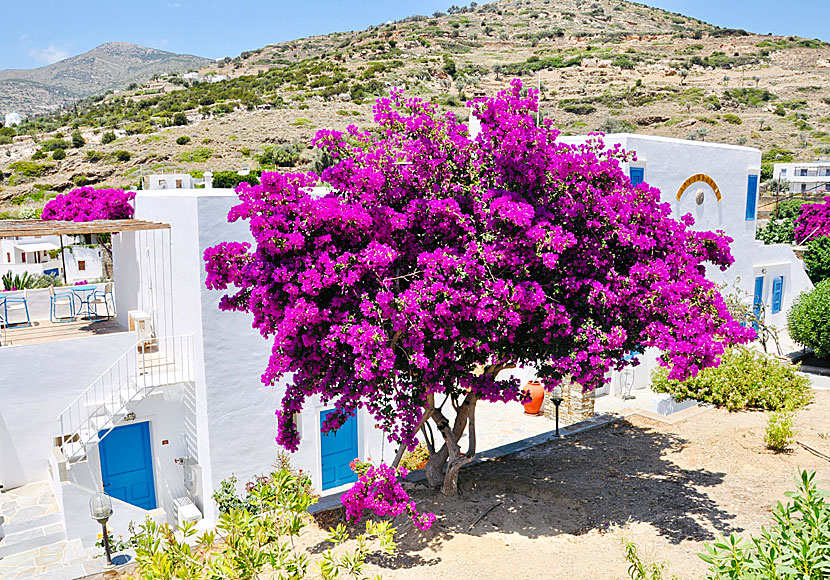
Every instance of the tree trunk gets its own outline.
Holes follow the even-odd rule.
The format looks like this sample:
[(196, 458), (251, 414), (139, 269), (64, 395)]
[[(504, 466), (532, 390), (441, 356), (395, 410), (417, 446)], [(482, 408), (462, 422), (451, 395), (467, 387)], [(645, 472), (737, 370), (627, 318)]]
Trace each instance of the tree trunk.
[(444, 439), (444, 445), (430, 459), (426, 467), (426, 474), (428, 483), (435, 488), (441, 486), (442, 493), (449, 496), (457, 496), (457, 489), (458, 475), (461, 467), (474, 459), (475, 453), (475, 440), (474, 429), (470, 435), (470, 446), (466, 454), (462, 454), (458, 442), (468, 425), (474, 426), (473, 418), (477, 398), (473, 393), (468, 393), (463, 403), (458, 407), (456, 416), (452, 429), (447, 418), (439, 409), (435, 409), (432, 414), (432, 419)]

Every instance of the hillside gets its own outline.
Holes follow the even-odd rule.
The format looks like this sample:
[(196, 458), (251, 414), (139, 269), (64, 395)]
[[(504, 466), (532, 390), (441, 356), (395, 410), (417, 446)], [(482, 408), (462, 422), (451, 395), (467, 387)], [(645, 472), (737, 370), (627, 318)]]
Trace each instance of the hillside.
[[(80, 126), (86, 145), (66, 150), (66, 159), (51, 160), (47, 149), (34, 164), (14, 165), (47, 148), (26, 135), (5, 137), (15, 142), (0, 147), (0, 169), (5, 172), (0, 207), (12, 215), (22, 207), (37, 207), (47, 196), (83, 183), (128, 187), (137, 183), (140, 174), (177, 170), (194, 172), (258, 167), (257, 154), (270, 144), (278, 147), (277, 163), (308, 169), (315, 153), (306, 147), (317, 129), (370, 125), (373, 100), (395, 86), (466, 116), (462, 103), (476, 93), (493, 94), (516, 76), (535, 86), (541, 75), (543, 114), (565, 133), (626, 131), (749, 145), (765, 150), (765, 161), (830, 155), (830, 45), (816, 40), (753, 34), (742, 30), (725, 29), (679, 15), (623, 1), (601, 3), (578, 0), (503, 0), (480, 6), (454, 8), (448, 13), (413, 17), (361, 31), (336, 33), (271, 45), (202, 68), (202, 78), (226, 76), (224, 81), (189, 83), (175, 76), (128, 93), (87, 99), (74, 110), (64, 110), (21, 126), (21, 131), (69, 135), (72, 126)], [(109, 131), (118, 139), (100, 143)]]
[(84, 97), (99, 94), (111, 89), (123, 89), (133, 82), (144, 83), (155, 75), (176, 72), (186, 72), (209, 64), (211, 60), (189, 55), (182, 55), (122, 42), (111, 42), (99, 46), (85, 53), (65, 59), (50, 65), (32, 69), (12, 69), (0, 70), (0, 111), (14, 111), (28, 115), (42, 114)]

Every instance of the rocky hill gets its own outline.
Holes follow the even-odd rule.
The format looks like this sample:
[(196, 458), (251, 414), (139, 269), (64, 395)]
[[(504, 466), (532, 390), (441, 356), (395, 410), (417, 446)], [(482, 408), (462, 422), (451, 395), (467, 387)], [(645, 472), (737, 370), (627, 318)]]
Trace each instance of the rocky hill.
[[(595, 2), (580, 0), (502, 0), (479, 6), (452, 7), (447, 13), (417, 16), (355, 32), (342, 32), (271, 45), (211, 64), (200, 71), (202, 82), (191, 82), (175, 76), (128, 93), (88, 99), (77, 106), (27, 123), (20, 132), (41, 132), (37, 142), (29, 134), (5, 137), (12, 144), (0, 145), (0, 169), (6, 175), (0, 193), (0, 209), (10, 215), (28, 206), (35, 207), (50, 195), (82, 183), (127, 187), (138, 183), (140, 174), (172, 170), (195, 172), (278, 166), (308, 168), (316, 155), (307, 146), (317, 129), (370, 125), (373, 100), (395, 85), (465, 116), (464, 101), (476, 93), (493, 94), (515, 77), (542, 88), (542, 114), (565, 133), (625, 131), (748, 145), (763, 149), (766, 161), (830, 156), (830, 45), (817, 40), (763, 35), (715, 26), (687, 17), (625, 1)], [(52, 159), (48, 137), (68, 139), (72, 126), (80, 126), (85, 145), (65, 150), (65, 159)]]
[(16, 111), (21, 114), (32, 115), (45, 113), (87, 96), (99, 94), (111, 89), (123, 89), (131, 83), (144, 83), (157, 74), (194, 70), (207, 65), (212, 61), (199, 57), (168, 52), (122, 42), (111, 42), (99, 46), (85, 53), (65, 59), (50, 65), (32, 69), (12, 69), (0, 70), (0, 111)]

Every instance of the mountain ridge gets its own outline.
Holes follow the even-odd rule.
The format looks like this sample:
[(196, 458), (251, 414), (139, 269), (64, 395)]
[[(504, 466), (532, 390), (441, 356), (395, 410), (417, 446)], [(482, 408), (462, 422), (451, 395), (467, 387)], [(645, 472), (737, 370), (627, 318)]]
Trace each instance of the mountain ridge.
[[(131, 83), (144, 83), (157, 74), (180, 72), (202, 68), (214, 61), (193, 55), (175, 53), (124, 42), (108, 42), (82, 53), (45, 66), (31, 69), (0, 69), (0, 111), (9, 112), (13, 110), (29, 116), (46, 113), (77, 100), (102, 93), (108, 90), (123, 89)], [(34, 83), (39, 92), (35, 95), (28, 95), (21, 88), (21, 83)]]

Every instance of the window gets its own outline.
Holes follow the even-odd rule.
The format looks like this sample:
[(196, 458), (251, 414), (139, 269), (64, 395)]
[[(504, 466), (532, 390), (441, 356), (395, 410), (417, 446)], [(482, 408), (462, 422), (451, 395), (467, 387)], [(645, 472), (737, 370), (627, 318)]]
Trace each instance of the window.
[(644, 182), (644, 168), (631, 167), (629, 170), (630, 179), (632, 186), (636, 186)]
[(806, 192), (807, 187), (805, 183), (802, 183), (801, 186), (801, 193)]
[(161, 179), (158, 181), (158, 185), (160, 189), (166, 189), (166, 180), (162, 179)]
[(176, 179), (176, 188), (182, 188), (183, 186), (183, 184), (182, 179)]
[(24, 252), (21, 253), (22, 257), (22, 263), (26, 263), (26, 253)]
[(83, 260), (79, 260), (78, 263), (78, 270), (81, 271), (85, 271), (85, 261)]
[(786, 176), (787, 174), (787, 169), (785, 168), (781, 170), (780, 175), (782, 177)]
[(784, 280), (784, 276), (780, 276), (773, 279), (772, 296), (772, 304), (771, 313), (775, 314), (781, 311), (782, 307), (783, 284)]
[(830, 176), (830, 168), (825, 168), (824, 173), (825, 176)]
[(745, 220), (755, 220), (758, 188), (758, 174), (753, 174), (748, 176), (747, 196), (746, 207), (746, 213)]
[(805, 168), (803, 168), (798, 171), (800, 171), (799, 175), (802, 176), (807, 176), (808, 174), (808, 170)]
[(11, 255), (8, 251), (6, 254), (6, 257), (7, 263), (11, 263)]

